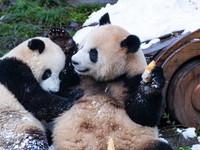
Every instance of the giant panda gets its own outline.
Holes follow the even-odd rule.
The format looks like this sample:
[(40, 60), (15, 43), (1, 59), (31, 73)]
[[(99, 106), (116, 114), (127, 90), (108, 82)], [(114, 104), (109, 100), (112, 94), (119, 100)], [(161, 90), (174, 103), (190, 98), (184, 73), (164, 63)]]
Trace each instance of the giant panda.
[(0, 149), (15, 150), (21, 149), (32, 150), (39, 150), (48, 149), (48, 145), (44, 127), (41, 124), (40, 120), (50, 121), (64, 111), (68, 110), (77, 98), (78, 93), (72, 93), (69, 99), (56, 96), (50, 92), (57, 92), (59, 89), (60, 80), (59, 75), (65, 64), (65, 55), (60, 47), (48, 38), (40, 37), (35, 37), (23, 42), (5, 55), (0, 60), (0, 134)]
[(163, 142), (158, 139), (158, 130), (156, 126), (158, 124), (162, 106), (162, 89), (164, 85), (164, 79), (162, 69), (157, 66), (154, 67), (150, 75), (150, 81), (146, 82), (143, 81), (141, 76), (147, 66), (145, 58), (140, 48), (140, 41), (138, 37), (129, 33), (121, 27), (110, 24), (109, 14), (105, 14), (100, 20), (100, 26), (92, 30), (79, 45), (79, 49), (77, 53), (72, 56), (72, 63), (76, 71), (81, 77), (81, 81), (79, 87), (84, 90), (83, 96), (68, 110), (55, 119), (55, 125), (53, 133), (55, 150), (69, 150), (73, 149), (86, 150), (95, 149), (102, 150), (107, 149), (109, 139), (112, 137), (114, 141), (115, 150), (125, 149), (126, 150), (171, 150), (172, 148), (167, 143)]
[(61, 73), (61, 79), (60, 88), (58, 92), (55, 93), (58, 95), (64, 97), (68, 97), (71, 90), (72, 90), (80, 83), (80, 79), (77, 73), (75, 73), (74, 68), (72, 65), (71, 60), (72, 55), (77, 52), (77, 45), (73, 39), (70, 35), (66, 30), (61, 28), (54, 27), (50, 29), (49, 29), (47, 33), (46, 32), (46, 37), (50, 38), (53, 41), (62, 48), (62, 49), (66, 56), (65, 66)]

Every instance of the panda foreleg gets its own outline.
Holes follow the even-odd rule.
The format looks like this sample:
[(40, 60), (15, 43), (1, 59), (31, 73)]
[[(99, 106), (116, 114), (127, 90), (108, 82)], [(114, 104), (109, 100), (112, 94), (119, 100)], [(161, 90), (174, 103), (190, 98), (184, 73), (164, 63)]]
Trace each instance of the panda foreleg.
[(130, 118), (135, 122), (141, 125), (153, 127), (157, 125), (159, 121), (161, 112), (162, 104), (162, 89), (164, 86), (165, 81), (162, 68), (158, 67), (154, 67), (151, 74), (150, 75), (151, 81), (146, 83), (141, 80), (136, 91), (132, 92), (130, 98), (125, 103), (125, 108)]
[[(65, 111), (69, 110), (71, 107), (83, 94), (82, 90), (77, 89), (69, 94), (70, 95), (66, 98), (61, 97), (54, 94), (49, 93), (43, 90), (43, 94), (39, 94), (43, 96), (38, 96), (38, 97), (37, 101), (33, 101), (29, 102), (29, 104), (23, 106), (25, 107), (25, 108), (33, 113), (37, 119), (41, 120), (50, 121), (55, 118), (59, 116), (59, 114), (63, 113)], [(33, 104), (30, 104), (31, 102)], [(44, 99), (45, 97), (45, 101)]]
[(145, 149), (144, 147), (144, 150), (173, 150), (173, 148), (168, 144), (162, 141), (158, 140), (157, 140), (155, 141), (154, 141), (147, 145)]

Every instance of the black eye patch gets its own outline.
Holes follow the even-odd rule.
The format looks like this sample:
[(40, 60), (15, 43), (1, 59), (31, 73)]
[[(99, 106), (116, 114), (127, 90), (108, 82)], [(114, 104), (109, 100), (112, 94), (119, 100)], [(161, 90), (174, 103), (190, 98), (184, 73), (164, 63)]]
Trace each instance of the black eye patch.
[(96, 63), (98, 59), (98, 51), (95, 49), (91, 49), (89, 53), (90, 57), (90, 60), (94, 63)]
[(51, 76), (51, 71), (52, 70), (48, 69), (43, 73), (42, 78), (42, 80), (45, 80)]
[(64, 77), (64, 73), (65, 75), (64, 71), (61, 71), (59, 75), (59, 79), (62, 80)]

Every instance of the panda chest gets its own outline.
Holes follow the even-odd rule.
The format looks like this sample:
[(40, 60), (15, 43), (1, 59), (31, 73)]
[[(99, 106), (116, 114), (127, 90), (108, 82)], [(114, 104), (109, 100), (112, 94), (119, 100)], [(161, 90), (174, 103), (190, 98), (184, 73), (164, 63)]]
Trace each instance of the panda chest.
[(87, 86), (87, 88), (84, 88), (84, 95), (83, 99), (87, 99), (87, 101), (89, 100), (91, 104), (89, 105), (97, 104), (101, 104), (99, 105), (94, 105), (97, 106), (109, 106), (107, 107), (111, 109), (120, 108), (124, 108), (124, 103), (128, 96), (128, 91), (127, 87), (125, 87), (123, 82), (119, 81), (121, 82), (112, 82), (97, 84), (97, 83)]
[(121, 119), (118, 118), (118, 117), (123, 115), (120, 114), (125, 114), (125, 113), (124, 109), (117, 107), (113, 104), (111, 98), (108, 96), (98, 95), (94, 95), (84, 99), (78, 103), (77, 104), (76, 114), (73, 115), (76, 116), (79, 118), (81, 118), (79, 124), (76, 124), (79, 131), (80, 132), (84, 132), (93, 133), (100, 132), (99, 134), (103, 133), (105, 134), (111, 132), (119, 131), (121, 127)]

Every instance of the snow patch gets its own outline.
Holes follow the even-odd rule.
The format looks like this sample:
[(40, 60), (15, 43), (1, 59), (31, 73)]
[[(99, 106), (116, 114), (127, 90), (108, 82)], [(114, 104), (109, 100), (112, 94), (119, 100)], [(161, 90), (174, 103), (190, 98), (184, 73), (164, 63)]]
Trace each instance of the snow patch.
[(157, 139), (163, 142), (167, 143), (169, 142), (165, 139), (163, 138), (159, 138)]
[[(113, 5), (107, 4), (106, 7), (96, 12), (92, 13), (83, 25), (83, 26), (87, 26), (96, 22), (98, 22), (102, 15), (108, 12), (110, 16), (111, 23), (114, 25), (118, 25), (124, 28), (132, 34), (136, 34), (140, 37), (141, 41), (143, 41), (159, 37), (168, 33), (179, 30), (186, 30), (183, 32), (193, 31), (197, 30), (200, 26), (199, 24), (200, 20), (200, 0), (142, 0), (138, 1), (134, 0), (118, 0), (118, 2)], [(85, 34), (82, 34), (83, 38), (84, 38)]]
[(188, 128), (183, 132), (182, 133), (185, 139), (192, 138), (196, 137), (195, 130), (195, 128)]
[(195, 130), (197, 130), (193, 127), (185, 129), (179, 129), (179, 127), (176, 131), (181, 134), (182, 134), (185, 139), (191, 138), (195, 138), (196, 136)]
[(195, 144), (197, 145), (193, 145), (191, 149), (194, 150), (200, 150), (200, 144)]
[(160, 42), (160, 39), (156, 38), (154, 39), (152, 39), (148, 44), (144, 43), (141, 44), (141, 48), (144, 49), (149, 47), (153, 44)]
[(179, 133), (182, 133), (182, 130), (178, 128), (177, 129), (176, 131)]

